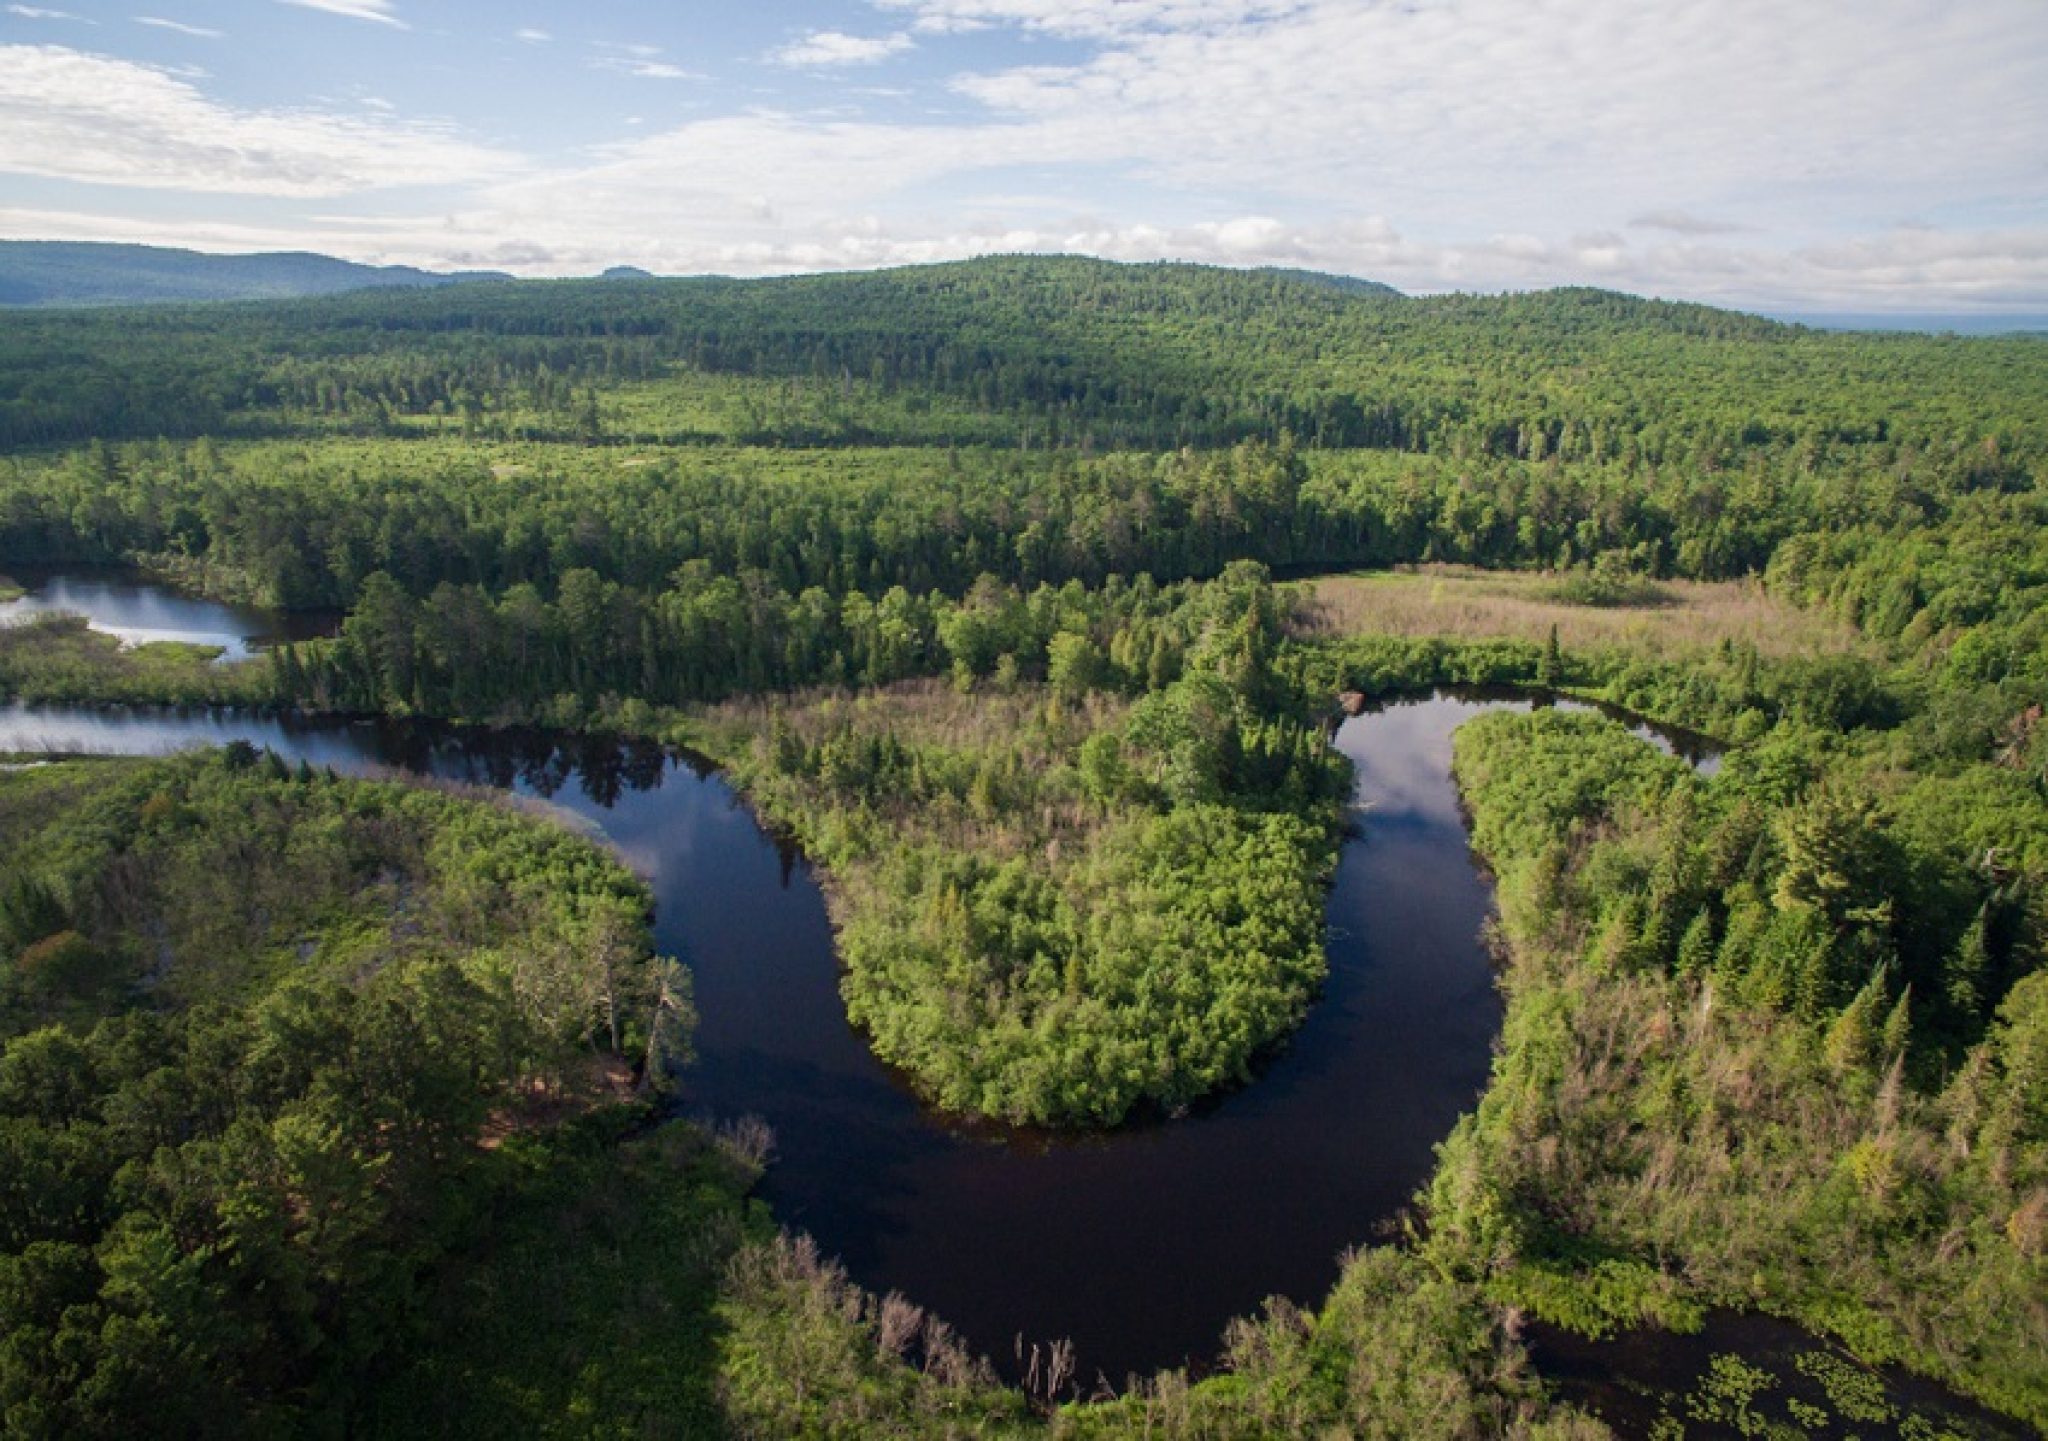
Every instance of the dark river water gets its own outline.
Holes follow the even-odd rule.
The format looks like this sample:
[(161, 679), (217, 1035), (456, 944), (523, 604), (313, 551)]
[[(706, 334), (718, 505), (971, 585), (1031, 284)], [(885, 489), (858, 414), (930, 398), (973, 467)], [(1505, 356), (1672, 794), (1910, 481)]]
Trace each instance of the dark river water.
[(1434, 1146), (1484, 1087), (1502, 1010), (1480, 934), (1491, 892), (1472, 862), (1449, 770), (1450, 733), (1469, 716), (1530, 701), (1436, 694), (1345, 720), (1335, 741), (1357, 768), (1353, 837), (1345, 843), (1328, 903), (1330, 979), (1308, 1020), (1251, 1085), (1176, 1121), (1088, 1137), (999, 1131), (932, 1114), (875, 1058), (844, 1017), (825, 905), (806, 862), (765, 833), (717, 774), (652, 748), (394, 723), (316, 723), (202, 712), (0, 708), (0, 748), (147, 754), (237, 738), (344, 771), (389, 767), (541, 795), (590, 822), (655, 889), (657, 943), (692, 966), (700, 1010), (699, 1063), (687, 1080), (688, 1105), (722, 1116), (760, 1114), (775, 1128), (780, 1155), (763, 1188), (783, 1223), (808, 1230), (863, 1283), (930, 1306), (1002, 1362), (1017, 1342), (1072, 1337), (1086, 1368), (1120, 1383), (1128, 1372), (1212, 1358), (1224, 1323), (1276, 1293), (1311, 1303), (1328, 1290), (1344, 1247), (1371, 1240), (1430, 1174)]
[[(1694, 1335), (1640, 1329), (1597, 1342), (1538, 1323), (1525, 1336), (1539, 1370), (1565, 1400), (1595, 1412), (1623, 1438), (1681, 1434), (1693, 1437), (1796, 1436), (1855, 1438), (1864, 1441), (2026, 1441), (2032, 1431), (1898, 1367), (1866, 1368), (1843, 1351), (1786, 1321), (1753, 1312), (1716, 1311)], [(1746, 1384), (1729, 1386), (1728, 1362), (1737, 1358), (1751, 1371)]]
[[(999, 1130), (932, 1113), (875, 1057), (845, 1019), (824, 899), (803, 857), (767, 833), (710, 766), (654, 748), (593, 739), (388, 722), (303, 721), (223, 712), (0, 707), (0, 750), (151, 754), (239, 739), (349, 773), (396, 769), (543, 797), (600, 834), (654, 888), (657, 945), (691, 965), (700, 1013), (699, 1061), (686, 1079), (686, 1108), (720, 1117), (759, 1114), (776, 1130), (779, 1155), (762, 1188), (781, 1223), (809, 1231), (868, 1288), (900, 1291), (946, 1318), (1003, 1367), (1025, 1343), (1072, 1337), (1086, 1379), (1213, 1361), (1224, 1325), (1274, 1294), (1313, 1304), (1331, 1285), (1343, 1249), (1375, 1239), (1431, 1173), (1434, 1147), (1484, 1088), (1502, 1008), (1480, 933), (1492, 895), (1471, 854), (1449, 768), (1452, 731), (1475, 714), (1538, 703), (1517, 695), (1439, 692), (1378, 706), (1342, 722), (1334, 741), (1356, 768), (1352, 824), (1327, 903), (1329, 980), (1306, 1022), (1246, 1089), (1208, 1102), (1187, 1118), (1090, 1137)], [(1632, 1434), (1675, 1407), (1700, 1344), (1644, 1335), (1613, 1351), (1547, 1332), (1534, 1338), (1546, 1371)], [(127, 578), (39, 577), (37, 600), (86, 612), (107, 629), (223, 642), (291, 633), (272, 615), (183, 600)], [(1718, 764), (1710, 742), (1633, 723), (1644, 738), (1710, 772)], [(1624, 1372), (1666, 1388), (1652, 1410)]]

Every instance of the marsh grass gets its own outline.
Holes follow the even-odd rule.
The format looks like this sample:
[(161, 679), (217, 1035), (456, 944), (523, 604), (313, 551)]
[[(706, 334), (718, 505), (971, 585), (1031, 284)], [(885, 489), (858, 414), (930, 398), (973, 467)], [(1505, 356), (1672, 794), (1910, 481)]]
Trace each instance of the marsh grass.
[(1775, 600), (1756, 582), (1659, 581), (1647, 604), (1581, 605), (1563, 597), (1561, 577), (1549, 573), (1493, 571), (1464, 566), (1434, 565), (1318, 578), (1295, 630), (1304, 639), (1327, 639), (1368, 633), (1472, 639), (1502, 637), (1542, 642), (1555, 625), (1560, 643), (1570, 650), (1625, 646), (1656, 658), (1708, 651), (1727, 641), (1754, 646), (1760, 655), (1773, 658), (1843, 653), (1859, 645), (1853, 632), (1829, 617)]
[(54, 612), (0, 628), (0, 696), (32, 703), (73, 701), (193, 704), (257, 704), (271, 699), (273, 684), (270, 664), (261, 660), (216, 665), (221, 648), (187, 642), (162, 641), (127, 647), (115, 636), (90, 629), (85, 617)]

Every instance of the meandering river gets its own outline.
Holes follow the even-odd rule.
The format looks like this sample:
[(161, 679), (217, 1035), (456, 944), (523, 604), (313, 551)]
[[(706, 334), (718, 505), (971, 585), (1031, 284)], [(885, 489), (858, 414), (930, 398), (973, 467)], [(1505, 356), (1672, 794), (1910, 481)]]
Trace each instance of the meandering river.
[(1354, 824), (1328, 902), (1330, 979), (1307, 1021), (1250, 1086), (1179, 1120), (1090, 1138), (997, 1130), (930, 1113), (874, 1056), (844, 1016), (825, 905), (805, 860), (766, 834), (715, 771), (651, 747), (397, 723), (305, 722), (232, 713), (0, 708), (0, 748), (151, 754), (238, 739), (348, 772), (387, 767), (544, 796), (597, 829), (654, 888), (657, 944), (692, 966), (700, 1010), (699, 1063), (687, 1079), (689, 1105), (719, 1115), (760, 1114), (776, 1129), (780, 1155), (763, 1188), (783, 1223), (807, 1229), (869, 1287), (899, 1290), (951, 1320), (978, 1347), (1007, 1360), (1017, 1341), (1072, 1337), (1087, 1368), (1111, 1377), (1213, 1356), (1223, 1324), (1275, 1293), (1312, 1303), (1335, 1278), (1338, 1254), (1396, 1215), (1431, 1171), (1434, 1146), (1484, 1087), (1501, 1008), (1480, 934), (1491, 893), (1472, 861), (1448, 766), (1451, 731), (1474, 714), (1531, 702), (1443, 694), (1392, 704), (1344, 721), (1334, 741), (1355, 764)]
[[(1247, 1086), (1174, 1121), (1085, 1138), (978, 1126), (929, 1111), (846, 1022), (824, 900), (804, 858), (766, 832), (710, 765), (656, 748), (585, 738), (389, 722), (308, 721), (225, 712), (0, 706), (0, 750), (151, 754), (240, 740), (352, 774), (394, 769), (543, 797), (603, 836), (654, 888), (657, 945), (691, 965), (702, 1022), (685, 1106), (719, 1117), (759, 1114), (776, 1130), (779, 1155), (762, 1188), (782, 1223), (808, 1230), (868, 1288), (900, 1291), (946, 1318), (1001, 1365), (1025, 1342), (1074, 1339), (1085, 1379), (1213, 1360), (1224, 1324), (1276, 1294), (1312, 1305), (1335, 1279), (1340, 1254), (1397, 1216), (1432, 1170), (1434, 1147), (1484, 1088), (1502, 1008), (1481, 936), (1491, 889), (1472, 858), (1449, 767), (1452, 732), (1480, 712), (1534, 705), (1526, 696), (1442, 691), (1369, 708), (1339, 725), (1333, 741), (1355, 766), (1352, 825), (1328, 900), (1329, 980), (1304, 1025)], [(130, 577), (37, 575), (17, 609), (70, 609), (136, 642), (173, 635), (248, 654), (251, 638), (293, 634), (276, 616), (189, 600)], [(1694, 1350), (1755, 1347), (1754, 1324), (1719, 1322), (1708, 1338), (1644, 1338), (1614, 1350), (1545, 1332), (1537, 1340), (1566, 1389), (1633, 1430), (1656, 1417), (1639, 1384), (1602, 1387), (1612, 1367), (1678, 1395)], [(1717, 762), (1710, 743), (1635, 723), (1638, 734), (1710, 771)]]
[[(239, 740), (352, 774), (394, 769), (542, 797), (609, 842), (654, 888), (657, 945), (691, 965), (702, 1023), (685, 1106), (716, 1117), (763, 1116), (778, 1134), (779, 1156), (762, 1187), (782, 1223), (808, 1230), (868, 1288), (900, 1291), (946, 1318), (1002, 1366), (1025, 1343), (1073, 1338), (1085, 1380), (1214, 1360), (1225, 1323), (1277, 1294), (1311, 1305), (1329, 1289), (1343, 1249), (1373, 1239), (1430, 1176), (1434, 1147), (1485, 1086), (1502, 1007), (1480, 935), (1492, 892), (1471, 854), (1449, 767), (1452, 732), (1475, 714), (1540, 703), (1514, 694), (1443, 691), (1373, 706), (1341, 723), (1333, 741), (1355, 766), (1352, 824), (1327, 903), (1329, 978), (1307, 1021), (1249, 1085), (1178, 1120), (1087, 1137), (1004, 1130), (931, 1113), (846, 1022), (826, 907), (805, 859), (766, 832), (709, 764), (652, 747), (590, 738), (388, 722), (311, 721), (225, 712), (0, 706), (0, 750), (154, 754)], [(1819, 1343), (1767, 1318), (1718, 1315), (1698, 1338), (1644, 1333), (1596, 1344), (1539, 1327), (1532, 1336), (1538, 1366), (1568, 1395), (1635, 1435), (1675, 1418), (1700, 1425), (1715, 1356), (1736, 1353), (1772, 1367), (1786, 1393), (1816, 1404), (1830, 1399), (1789, 1358)], [(191, 639), (243, 657), (259, 639), (315, 634), (322, 624), (188, 599), (123, 574), (42, 574), (0, 620), (38, 609), (72, 609), (128, 640)], [(2017, 1428), (1896, 1371), (1882, 1383), (1897, 1410), (1862, 1434), (1906, 1436), (1905, 1412), (1918, 1407), (1956, 1435), (2019, 1435)], [(1711, 742), (1621, 717), (1648, 741), (1711, 773), (1719, 761)]]

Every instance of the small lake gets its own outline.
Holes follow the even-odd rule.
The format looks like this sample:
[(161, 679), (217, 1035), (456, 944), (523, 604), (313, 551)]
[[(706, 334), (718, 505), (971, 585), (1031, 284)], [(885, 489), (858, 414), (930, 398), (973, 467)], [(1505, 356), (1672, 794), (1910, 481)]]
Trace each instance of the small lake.
[(61, 571), (9, 564), (0, 566), (0, 578), (11, 580), (26, 592), (25, 596), (0, 602), (0, 626), (18, 623), (46, 613), (71, 613), (86, 616), (92, 629), (118, 637), (127, 646), (169, 641), (222, 647), (221, 662), (247, 659), (265, 644), (332, 634), (339, 618), (331, 612), (287, 612), (220, 602), (191, 596), (151, 581), (128, 569), (67, 567)]

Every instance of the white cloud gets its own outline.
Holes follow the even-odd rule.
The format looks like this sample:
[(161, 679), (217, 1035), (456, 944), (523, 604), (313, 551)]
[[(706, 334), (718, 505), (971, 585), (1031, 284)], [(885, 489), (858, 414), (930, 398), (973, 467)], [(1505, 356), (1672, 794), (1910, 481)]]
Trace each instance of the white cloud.
[(512, 170), (515, 158), (442, 130), (378, 118), (300, 110), (235, 108), (213, 101), (186, 81), (163, 70), (59, 46), (0, 46), (0, 171), (101, 184), (208, 192), (289, 196), (335, 195), (401, 184), (461, 184)]
[(911, 24), (911, 30), (918, 34), (941, 35), (975, 33), (992, 28), (992, 22), (974, 18), (970, 16), (953, 16), (940, 13), (919, 15)]
[[(46, 79), (26, 100), (0, 63), (0, 168), (123, 184), (337, 195), (396, 175), (446, 186), (434, 217), (335, 217), (301, 224), (300, 242), (362, 256), (571, 273), (623, 260), (665, 272), (823, 269), (938, 259), (1004, 248), (1307, 266), (1370, 275), (1415, 291), (1584, 282), (1727, 302), (1843, 308), (2048, 304), (2048, 207), (2039, 137), (2048, 133), (2048, 41), (2038, 0), (1662, 0), (1057, 0), (871, 0), (891, 32), (874, 38), (827, 30), (796, 39), (773, 58), (819, 69), (901, 54), (925, 35), (985, 31), (976, 53), (1060, 63), (990, 66), (887, 122), (758, 111), (704, 118), (542, 164), (520, 165), (440, 131), (374, 118), (224, 107), (157, 69)], [(659, 46), (634, 43), (583, 51), (594, 65), (649, 78), (683, 77)], [(327, 0), (325, 8), (398, 14), (391, 0)]]
[(1699, 216), (1680, 210), (1656, 210), (1634, 216), (1627, 222), (1632, 228), (1658, 230), (1682, 235), (1695, 236), (1735, 233), (1750, 228), (1740, 224)]
[(590, 62), (591, 68), (610, 71), (637, 78), (665, 80), (704, 79), (703, 75), (659, 58), (663, 53), (662, 47), (650, 44), (596, 41), (592, 46), (603, 54)]
[(552, 41), (553, 37), (551, 33), (542, 29), (528, 27), (520, 29), (514, 32), (514, 38), (525, 43), (546, 43)]
[(118, 241), (166, 245), (226, 253), (313, 247), (347, 252), (354, 258), (372, 257), (387, 228), (379, 224), (349, 223), (327, 226), (312, 221), (312, 230), (301, 224), (281, 225), (212, 220), (180, 219), (141, 220), (125, 214), (13, 207), (0, 209), (0, 234), (10, 237), (86, 241)]
[(20, 4), (11, 4), (6, 7), (7, 12), (20, 18), (39, 20), (74, 21), (85, 23), (95, 23), (69, 12)]
[(2038, 136), (2048, 132), (2048, 86), (2038, 0), (1990, 0), (1960, 8), (1935, 0), (1823, 0), (1789, 7), (1778, 0), (1676, 0), (1650, 9), (1624, 0), (1466, 0), (1409, 6), (1321, 0), (1266, 6), (1242, 0), (1211, 6), (1165, 0), (1086, 0), (1073, 6), (1018, 0), (915, 0), (1100, 36), (1094, 55), (1075, 64), (1013, 68), (960, 78), (958, 92), (1020, 122), (1096, 126), (1112, 159), (1160, 182), (1204, 193), (1246, 187), (1328, 205), (1367, 195), (1430, 223), (1484, 224), (1511, 213), (1560, 224), (1590, 213), (1618, 225), (1650, 194), (1705, 213), (1755, 206), (1807, 222), (1838, 219), (1845, 193), (1897, 213), (1906, 196), (1959, 201), (2038, 173)]
[(1087, 151), (1052, 149), (1059, 142), (1034, 128), (996, 125), (965, 132), (955, 127), (808, 119), (770, 110), (694, 122), (609, 147), (590, 165), (535, 175), (489, 191), (479, 199), (543, 217), (561, 213), (607, 213), (606, 225), (615, 229), (716, 229), (727, 212), (750, 224), (758, 215), (752, 201), (764, 193), (789, 223), (821, 223), (851, 213), (893, 206), (906, 189), (973, 169), (1083, 157)]
[(224, 33), (220, 30), (197, 26), (174, 20), (155, 16), (134, 16), (135, 22), (142, 25), (166, 30), (198, 38), (221, 38)]
[(857, 36), (836, 31), (819, 30), (811, 32), (801, 39), (773, 51), (767, 57), (771, 63), (798, 68), (823, 68), (872, 64), (913, 48), (915, 43), (909, 35), (900, 33), (879, 37)]
[(705, 78), (700, 74), (664, 61), (619, 57), (604, 57), (591, 62), (594, 68), (612, 71), (637, 78), (668, 80)]
[(402, 29), (410, 28), (395, 12), (395, 0), (281, 0), (282, 3), (356, 19), (371, 21)]
[(1006, 25), (1063, 36), (1094, 38), (1176, 30), (1216, 30), (1283, 18), (1311, 7), (1303, 0), (872, 0), (881, 9), (915, 14), (914, 28), (936, 34)]

